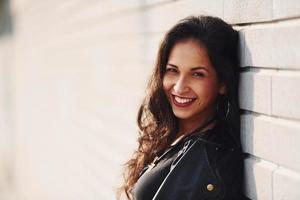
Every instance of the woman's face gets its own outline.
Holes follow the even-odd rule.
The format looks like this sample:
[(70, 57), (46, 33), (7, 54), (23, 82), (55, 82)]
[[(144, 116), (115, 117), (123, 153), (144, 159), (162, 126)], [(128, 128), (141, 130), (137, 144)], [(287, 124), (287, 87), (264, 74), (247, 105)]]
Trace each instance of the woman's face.
[(175, 44), (170, 53), (163, 80), (163, 87), (175, 116), (180, 119), (189, 120), (189, 119), (201, 121), (210, 116), (215, 112), (216, 97), (220, 94), (225, 94), (225, 88), (223, 84), (219, 83), (216, 72), (210, 61), (205, 47), (191, 39), (187, 39), (179, 42)]

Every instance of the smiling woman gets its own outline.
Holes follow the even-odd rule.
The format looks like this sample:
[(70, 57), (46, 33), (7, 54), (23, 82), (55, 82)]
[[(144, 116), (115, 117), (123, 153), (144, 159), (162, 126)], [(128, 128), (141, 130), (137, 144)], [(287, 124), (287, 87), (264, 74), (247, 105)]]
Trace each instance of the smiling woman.
[(219, 18), (208, 16), (184, 18), (166, 34), (162, 42), (158, 53), (157, 62), (148, 87), (148, 92), (138, 114), (138, 125), (140, 129), (139, 145), (137, 150), (126, 164), (124, 175), (125, 181), (121, 189), (127, 194), (128, 199), (143, 200), (237, 200), (246, 199), (243, 194), (243, 157), (239, 135), (239, 125), (240, 121), (238, 99), (239, 66), (238, 53), (238, 33), (228, 24)]
[(224, 84), (219, 82), (214, 68), (210, 62), (208, 55), (204, 46), (192, 39), (187, 39), (175, 44), (170, 53), (169, 59), (166, 67), (166, 71), (163, 80), (163, 87), (172, 108), (174, 115), (179, 119), (179, 129), (178, 136), (188, 132), (194, 130), (208, 118), (212, 117), (215, 113), (217, 96), (225, 94), (225, 88)]

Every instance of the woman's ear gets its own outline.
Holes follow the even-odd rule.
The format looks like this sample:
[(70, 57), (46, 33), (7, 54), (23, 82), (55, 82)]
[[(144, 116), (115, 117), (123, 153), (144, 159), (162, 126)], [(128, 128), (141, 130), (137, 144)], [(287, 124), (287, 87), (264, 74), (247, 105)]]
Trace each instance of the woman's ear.
[(219, 93), (221, 95), (225, 95), (226, 93), (226, 87), (224, 83), (222, 83), (220, 84)]

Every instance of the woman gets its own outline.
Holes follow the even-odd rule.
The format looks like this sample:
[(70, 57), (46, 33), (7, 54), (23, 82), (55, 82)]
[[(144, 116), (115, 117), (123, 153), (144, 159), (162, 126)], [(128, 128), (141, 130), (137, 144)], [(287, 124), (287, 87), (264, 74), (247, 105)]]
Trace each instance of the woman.
[(219, 18), (206, 16), (190, 17), (182, 20), (167, 32), (160, 46), (156, 65), (148, 87), (147, 94), (140, 108), (138, 115), (138, 125), (140, 129), (139, 146), (133, 156), (127, 163), (124, 175), (125, 181), (123, 188), (129, 199), (142, 200), (183, 200), (206, 199), (218, 199), (227, 200), (244, 199), (242, 192), (243, 157), (240, 142), (239, 131), (238, 79), (239, 71), (238, 48), (238, 32), (232, 29), (232, 27)]

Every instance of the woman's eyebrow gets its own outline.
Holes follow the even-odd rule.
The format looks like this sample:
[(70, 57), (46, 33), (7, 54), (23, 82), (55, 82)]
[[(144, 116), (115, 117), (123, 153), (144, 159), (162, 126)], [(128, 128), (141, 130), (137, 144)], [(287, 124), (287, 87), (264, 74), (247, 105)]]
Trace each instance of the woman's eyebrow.
[[(191, 68), (191, 71), (193, 71), (201, 69), (208, 71), (208, 69), (206, 67), (202, 66), (199, 66)], [(175, 64), (167, 63), (169, 64), (166, 64), (170, 66), (178, 69), (178, 66), (174, 65)]]
[(166, 64), (175, 68), (178, 68), (176, 65), (169, 63)]
[(208, 71), (208, 69), (206, 67), (202, 66), (198, 66), (191, 69), (193, 71), (200, 69), (202, 69)]

